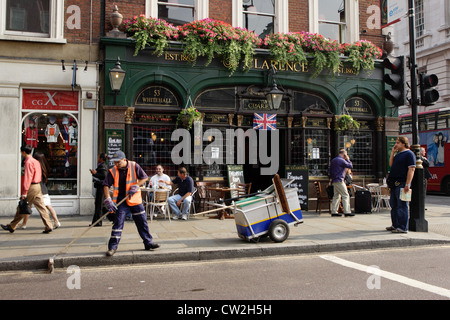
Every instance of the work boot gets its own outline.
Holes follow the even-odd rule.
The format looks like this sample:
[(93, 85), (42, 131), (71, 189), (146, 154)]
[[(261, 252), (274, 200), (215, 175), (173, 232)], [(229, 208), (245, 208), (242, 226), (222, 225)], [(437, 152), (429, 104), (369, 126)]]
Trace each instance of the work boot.
[(150, 243), (152, 244), (146, 244), (145, 246), (145, 250), (151, 250), (156, 249), (160, 247), (160, 245), (155, 243)]
[(111, 249), (106, 252), (106, 256), (113, 256), (115, 254), (116, 250), (115, 249)]

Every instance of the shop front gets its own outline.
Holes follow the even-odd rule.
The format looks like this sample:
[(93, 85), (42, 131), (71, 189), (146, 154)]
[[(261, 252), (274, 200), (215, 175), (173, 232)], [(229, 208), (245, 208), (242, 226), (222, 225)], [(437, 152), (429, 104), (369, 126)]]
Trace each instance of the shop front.
[[(306, 63), (281, 66), (270, 60), (268, 53), (261, 50), (255, 57), (253, 67), (247, 72), (236, 71), (232, 76), (219, 60), (206, 66), (198, 59), (194, 66), (175, 46), (159, 57), (152, 54), (152, 50), (146, 49), (134, 56), (134, 43), (130, 40), (120, 40), (104, 38), (106, 57), (105, 72), (112, 68), (119, 56), (123, 68), (127, 73), (115, 106), (111, 105), (113, 93), (106, 88), (105, 107), (105, 130), (117, 129), (124, 132), (124, 149), (129, 157), (141, 164), (148, 174), (153, 174), (155, 164), (162, 164), (167, 174), (174, 176), (178, 165), (174, 159), (174, 150), (178, 150), (181, 140), (172, 134), (182, 125), (176, 121), (180, 111), (192, 105), (202, 113), (201, 130), (189, 129), (191, 150), (184, 163), (195, 181), (215, 181), (227, 184), (227, 170), (229, 165), (243, 165), (245, 182), (252, 182), (256, 191), (270, 185), (273, 174), (278, 172), (282, 176), (286, 175), (286, 165), (307, 166), (312, 198), (312, 183), (317, 180), (327, 181), (328, 166), (340, 147), (346, 147), (354, 165), (354, 180), (368, 181), (381, 179), (385, 175), (384, 158), (387, 114), (382, 96), (383, 86), (383, 67), (377, 63), (374, 70), (357, 74), (353, 69), (344, 65), (335, 77), (325, 72), (314, 78)], [(269, 107), (265, 95), (270, 84), (271, 65), (277, 71), (274, 76), (278, 86), (284, 93), (280, 107), (275, 110)], [(361, 125), (358, 130), (340, 129), (338, 119), (343, 115), (350, 115)], [(272, 168), (275, 163), (278, 169), (273, 173), (264, 175), (262, 169)], [(239, 132), (244, 132), (243, 143), (238, 142)], [(200, 151), (203, 161), (195, 161)]]
[[(23, 167), (20, 151), (21, 145), (29, 145), (33, 148), (32, 155), (43, 154), (49, 166), (47, 186), (52, 203), (58, 215), (92, 214), (94, 205), (92, 179), (88, 169), (96, 166), (97, 129), (96, 92), (97, 68), (93, 67), (78, 78), (78, 83), (71, 87), (71, 75), (62, 71), (60, 62), (34, 63), (23, 63), (15, 61), (0, 64), (9, 76), (8, 83), (2, 82), (3, 89), (0, 98), (3, 116), (1, 122), (2, 149), (0, 153), (3, 161), (0, 171), (0, 180), (9, 182), (2, 184), (0, 195), (0, 215), (10, 216), (14, 214), (20, 194), (20, 179)], [(42, 75), (35, 78), (33, 74)]]

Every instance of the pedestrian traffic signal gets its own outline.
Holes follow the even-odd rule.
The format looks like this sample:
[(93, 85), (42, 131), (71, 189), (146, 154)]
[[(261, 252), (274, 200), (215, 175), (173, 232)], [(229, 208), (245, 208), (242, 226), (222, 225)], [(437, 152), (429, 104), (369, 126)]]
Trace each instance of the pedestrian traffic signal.
[(386, 73), (383, 78), (384, 82), (392, 87), (392, 90), (384, 90), (384, 97), (392, 102), (394, 106), (401, 106), (406, 104), (405, 95), (405, 79), (404, 74), (405, 70), (404, 65), (404, 56), (397, 57), (388, 57), (384, 59), (383, 64), (385, 68), (389, 69), (392, 73)]
[(434, 105), (434, 104), (439, 98), (439, 93), (436, 89), (432, 88), (435, 87), (438, 83), (438, 78), (435, 74), (427, 75), (428, 74), (420, 73), (419, 76), (420, 93), (421, 101), (421, 105), (426, 106)]

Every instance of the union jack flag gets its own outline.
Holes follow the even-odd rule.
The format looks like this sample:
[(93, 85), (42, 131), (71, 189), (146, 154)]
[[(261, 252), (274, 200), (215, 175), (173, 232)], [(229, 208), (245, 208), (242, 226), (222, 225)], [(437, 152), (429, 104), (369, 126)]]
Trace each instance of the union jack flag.
[(253, 129), (258, 130), (276, 130), (276, 114), (262, 114), (254, 113), (253, 125)]

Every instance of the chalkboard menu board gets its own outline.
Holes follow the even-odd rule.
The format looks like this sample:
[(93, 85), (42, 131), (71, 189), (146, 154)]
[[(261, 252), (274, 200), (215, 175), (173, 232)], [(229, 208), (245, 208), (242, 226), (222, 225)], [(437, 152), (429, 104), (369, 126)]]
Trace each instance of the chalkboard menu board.
[[(243, 166), (241, 165), (228, 165), (227, 167), (228, 175), (229, 187), (232, 188), (238, 188), (238, 184), (240, 183), (244, 183), (244, 179)], [(231, 197), (233, 198), (238, 196), (238, 192), (236, 191), (231, 191)]]
[(308, 181), (309, 183), (308, 166), (292, 165), (285, 165), (286, 179), (296, 179), (290, 186), (298, 189), (298, 196), (300, 205), (302, 210), (308, 210)]
[[(109, 159), (116, 151), (123, 151), (124, 149), (124, 130), (122, 129), (105, 129), (105, 149)], [(108, 167), (110, 167), (114, 166), (114, 162), (108, 161)]]

